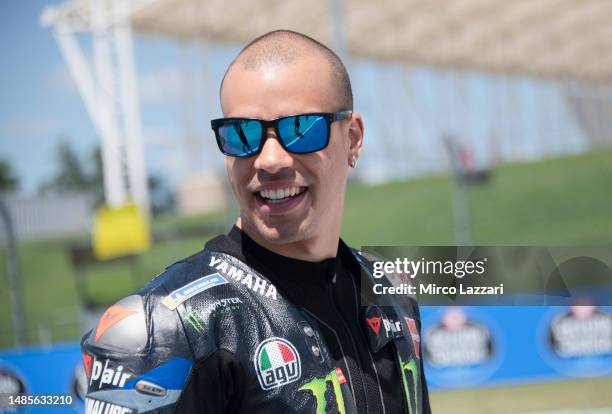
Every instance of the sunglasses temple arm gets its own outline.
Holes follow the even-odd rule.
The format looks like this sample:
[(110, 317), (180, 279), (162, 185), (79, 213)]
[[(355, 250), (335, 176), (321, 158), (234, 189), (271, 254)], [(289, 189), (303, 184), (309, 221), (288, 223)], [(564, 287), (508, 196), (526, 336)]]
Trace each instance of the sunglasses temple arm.
[(352, 111), (343, 111), (333, 115), (333, 119), (334, 121), (348, 119), (352, 116)]

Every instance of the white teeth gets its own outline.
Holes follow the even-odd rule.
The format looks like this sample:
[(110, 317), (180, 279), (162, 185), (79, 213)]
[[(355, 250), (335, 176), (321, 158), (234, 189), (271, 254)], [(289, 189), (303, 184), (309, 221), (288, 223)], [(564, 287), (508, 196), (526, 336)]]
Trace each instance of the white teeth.
[(288, 187), (288, 188), (273, 190), (263, 190), (259, 192), (260, 196), (268, 200), (274, 202), (272, 201), (282, 200), (288, 197), (294, 196), (304, 191), (304, 188), (300, 187)]

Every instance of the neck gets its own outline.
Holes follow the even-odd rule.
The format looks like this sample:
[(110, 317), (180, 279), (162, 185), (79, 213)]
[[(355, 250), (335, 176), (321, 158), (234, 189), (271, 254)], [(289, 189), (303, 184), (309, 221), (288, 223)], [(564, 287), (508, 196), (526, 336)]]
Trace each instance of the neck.
[(319, 262), (327, 259), (336, 257), (338, 249), (340, 229), (339, 228), (334, 231), (330, 229), (323, 234), (316, 235), (307, 239), (284, 243), (276, 243), (263, 238), (256, 229), (252, 229), (248, 226), (244, 226), (242, 221), (239, 217), (235, 225), (246, 233), (255, 242), (266, 249), (281, 256), (312, 262)]

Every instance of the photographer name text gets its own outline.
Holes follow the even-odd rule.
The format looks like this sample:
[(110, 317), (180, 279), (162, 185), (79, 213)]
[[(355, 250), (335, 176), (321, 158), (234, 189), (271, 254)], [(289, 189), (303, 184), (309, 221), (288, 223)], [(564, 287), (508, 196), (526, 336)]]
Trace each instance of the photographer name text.
[(504, 291), (503, 283), (496, 286), (466, 286), (460, 282), (458, 286), (439, 286), (433, 282), (426, 284), (419, 284), (418, 286), (405, 284), (397, 286), (385, 286), (381, 284), (375, 284), (373, 287), (373, 292), (378, 295), (452, 295), (503, 295)]
[[(464, 295), (468, 296), (475, 295), (504, 295), (504, 283), (492, 286), (488, 285), (475, 286), (479, 283), (468, 282), (466, 276), (484, 276), (486, 269), (487, 258), (476, 260), (433, 260), (422, 258), (418, 260), (413, 260), (406, 258), (398, 258), (392, 261), (375, 261), (373, 268), (373, 277), (379, 279), (387, 275), (393, 275), (402, 282), (408, 282), (388, 286), (382, 283), (376, 283), (373, 287), (373, 292), (378, 295)], [(432, 277), (451, 276), (455, 278), (454, 283), (446, 284), (433, 283), (432, 279), (424, 280), (425, 277)], [(457, 282), (464, 279), (466, 282)]]

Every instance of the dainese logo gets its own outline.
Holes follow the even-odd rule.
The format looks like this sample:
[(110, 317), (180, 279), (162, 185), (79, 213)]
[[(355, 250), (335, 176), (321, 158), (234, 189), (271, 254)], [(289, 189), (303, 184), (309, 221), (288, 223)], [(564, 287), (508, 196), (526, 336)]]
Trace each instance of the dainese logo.
[(105, 311), (100, 320), (96, 330), (95, 339), (96, 343), (106, 331), (124, 319), (132, 315), (137, 313), (137, 311), (127, 309), (120, 305), (113, 305)]

